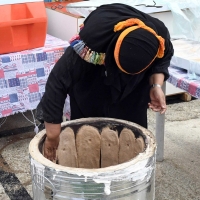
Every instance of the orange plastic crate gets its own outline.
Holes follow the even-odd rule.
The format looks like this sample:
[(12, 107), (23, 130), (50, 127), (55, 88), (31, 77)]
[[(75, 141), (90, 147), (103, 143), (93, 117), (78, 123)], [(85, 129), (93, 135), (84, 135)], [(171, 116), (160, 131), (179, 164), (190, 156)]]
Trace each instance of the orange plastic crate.
[(0, 54), (20, 51), (44, 46), (46, 36), (47, 28), (47, 19), (45, 7), (44, 2), (34, 2), (30, 3), (12, 4), (4, 5), (0, 6)]

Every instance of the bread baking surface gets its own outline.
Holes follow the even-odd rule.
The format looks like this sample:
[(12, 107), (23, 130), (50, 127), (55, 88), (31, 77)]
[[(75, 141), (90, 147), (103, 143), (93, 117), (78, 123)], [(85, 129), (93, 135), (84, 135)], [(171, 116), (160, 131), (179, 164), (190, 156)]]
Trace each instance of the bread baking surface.
[(121, 131), (119, 138), (119, 164), (126, 162), (130, 160), (136, 156), (137, 155), (136, 140), (134, 133), (129, 129), (125, 128)]
[(81, 168), (91, 168), (89, 169), (96, 168), (100, 168), (100, 140), (101, 140), (99, 132), (97, 128), (87, 125), (83, 125), (78, 131), (76, 137), (76, 144), (78, 160), (78, 167)]
[(143, 152), (145, 148), (145, 144), (144, 140), (142, 136), (139, 136), (136, 140), (136, 150), (137, 154), (142, 153)]
[(66, 127), (60, 134), (60, 140), (59, 145), (57, 150), (57, 154), (58, 164), (69, 167), (78, 167), (77, 156), (75, 141), (75, 137), (74, 132), (70, 127)]
[(101, 168), (110, 166), (117, 165), (118, 163), (119, 146), (119, 142), (118, 135), (117, 131), (112, 130), (108, 127), (104, 127), (101, 133)]

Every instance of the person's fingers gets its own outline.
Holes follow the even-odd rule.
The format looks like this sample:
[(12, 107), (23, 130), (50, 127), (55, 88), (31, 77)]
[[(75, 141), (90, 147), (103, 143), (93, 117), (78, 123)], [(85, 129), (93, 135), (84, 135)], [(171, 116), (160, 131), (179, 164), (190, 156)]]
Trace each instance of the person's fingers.
[(55, 149), (51, 149), (50, 153), (49, 154), (50, 160), (53, 161), (54, 161), (56, 157), (56, 153), (55, 152), (56, 150)]
[(56, 159), (56, 149), (53, 149), (53, 161), (57, 160)]
[(166, 101), (164, 100), (163, 99), (160, 103), (162, 109), (166, 109)]
[(148, 104), (149, 106), (149, 108), (156, 109), (160, 109), (161, 107), (161, 106), (157, 104), (158, 105), (150, 103)]
[(161, 110), (161, 108), (150, 108), (155, 112), (160, 112)]
[(44, 157), (52, 161), (56, 159), (56, 149), (52, 147), (47, 147), (49, 146), (45, 144), (45, 141), (44, 143)]
[(160, 114), (164, 114), (166, 112), (166, 108), (162, 109), (161, 108)]
[(48, 153), (46, 156), (46, 158), (52, 161), (55, 160), (54, 152), (50, 152), (52, 153)]
[(167, 109), (166, 103), (165, 99), (161, 105), (163, 106), (161, 106), (161, 110), (160, 113), (163, 114), (165, 113)]
[(166, 106), (161, 106), (163, 107), (155, 105), (150, 103), (148, 103), (149, 108), (153, 111), (156, 112), (160, 112), (160, 114), (164, 114), (166, 111)]

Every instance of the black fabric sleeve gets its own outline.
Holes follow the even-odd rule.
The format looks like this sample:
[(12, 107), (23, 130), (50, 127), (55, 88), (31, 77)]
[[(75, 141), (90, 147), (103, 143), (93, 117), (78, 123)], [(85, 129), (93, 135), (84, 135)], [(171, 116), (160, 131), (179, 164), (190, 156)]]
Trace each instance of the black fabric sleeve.
[(43, 119), (45, 122), (58, 124), (62, 122), (63, 110), (64, 105), (66, 97), (67, 97), (68, 91), (72, 81), (71, 82), (70, 67), (70, 61), (71, 59), (68, 52), (72, 50), (68, 47), (64, 54), (62, 56), (57, 62), (51, 72), (48, 78), (45, 89), (45, 92), (43, 96), (41, 101), (41, 105), (43, 112)]
[(172, 43), (171, 43), (169, 34), (168, 34), (166, 39), (165, 37), (165, 49), (163, 58), (157, 58), (154, 63), (153, 63), (151, 68), (149, 72), (150, 77), (152, 74), (159, 73), (163, 73), (165, 77), (165, 81), (169, 78), (169, 74), (168, 67), (170, 66), (170, 62), (172, 57), (174, 53), (174, 51)]

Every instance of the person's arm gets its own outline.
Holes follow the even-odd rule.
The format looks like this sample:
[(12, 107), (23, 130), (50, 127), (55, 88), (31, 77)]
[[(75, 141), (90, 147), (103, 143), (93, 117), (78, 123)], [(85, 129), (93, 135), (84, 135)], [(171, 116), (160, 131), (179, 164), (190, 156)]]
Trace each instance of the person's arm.
[(157, 74), (152, 74), (150, 78), (150, 85), (152, 86), (154, 84), (158, 84), (162, 86), (163, 85), (164, 79), (164, 77), (165, 79), (164, 74), (160, 73), (155, 73)]
[(58, 146), (59, 142), (59, 137), (61, 129), (61, 124), (53, 124), (45, 122), (46, 134), (46, 138), (43, 147), (43, 155), (48, 159), (52, 161), (56, 161), (56, 150)]
[(151, 87), (150, 92), (150, 96), (151, 102), (148, 104), (150, 109), (151, 109), (156, 112), (160, 112), (161, 114), (165, 113), (166, 109), (167, 109), (166, 105), (165, 96), (161, 87), (162, 87), (164, 80), (164, 74), (160, 73), (156, 73), (158, 74), (152, 74), (150, 78), (150, 83)]
[(166, 28), (165, 47), (164, 57), (156, 60), (153, 65), (151, 71), (149, 80), (151, 87), (150, 92), (150, 96), (151, 102), (148, 104), (151, 109), (156, 112), (160, 112), (161, 114), (165, 113), (167, 108), (166, 105), (165, 95), (161, 87), (162, 86), (164, 81), (166, 81), (169, 77), (168, 67), (170, 66), (170, 62), (174, 52), (172, 44), (170, 40), (170, 35)]
[(71, 62), (73, 58), (73, 56), (70, 49), (67, 49), (65, 53), (58, 61), (52, 70), (48, 78), (45, 88), (45, 92), (43, 96), (41, 101), (42, 115), (46, 130), (46, 138), (43, 147), (43, 153), (46, 158), (52, 161), (56, 161), (56, 150), (58, 146), (59, 142), (59, 137), (61, 129), (62, 118), (63, 114), (63, 109), (66, 97), (67, 97), (68, 91), (71, 84), (71, 76), (69, 66), (73, 66)]

